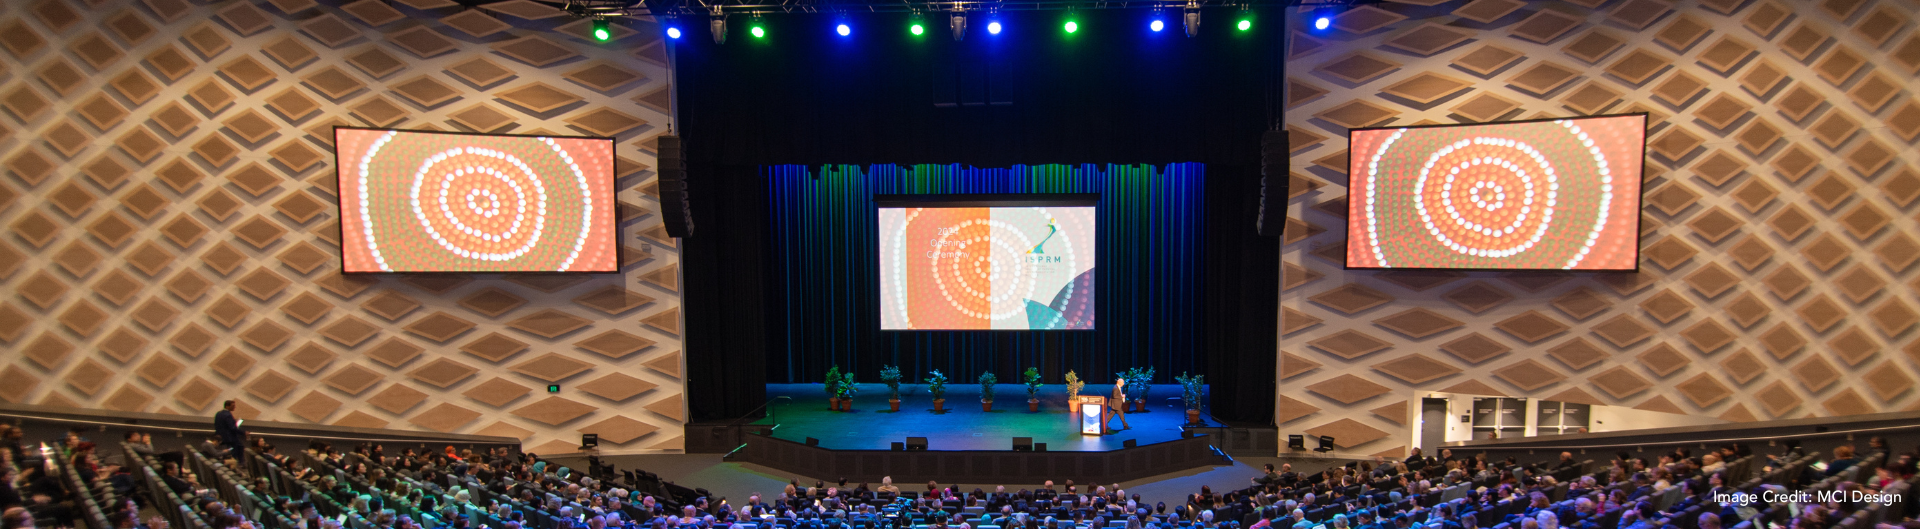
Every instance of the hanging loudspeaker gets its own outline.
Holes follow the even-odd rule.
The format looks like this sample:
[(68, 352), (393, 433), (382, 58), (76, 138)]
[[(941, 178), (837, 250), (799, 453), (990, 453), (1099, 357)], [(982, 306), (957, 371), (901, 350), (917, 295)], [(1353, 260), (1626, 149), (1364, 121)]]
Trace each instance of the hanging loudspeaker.
[(681, 238), (690, 236), (694, 226), (691, 216), (685, 165), (681, 139), (674, 135), (663, 135), (658, 139), (657, 171), (662, 214), (667, 234), (672, 237)]
[(1283, 130), (1270, 130), (1263, 134), (1261, 149), (1262, 160), (1261, 165), (1259, 209), (1255, 225), (1259, 236), (1281, 236), (1285, 225), (1290, 178), (1289, 173), (1288, 131)]

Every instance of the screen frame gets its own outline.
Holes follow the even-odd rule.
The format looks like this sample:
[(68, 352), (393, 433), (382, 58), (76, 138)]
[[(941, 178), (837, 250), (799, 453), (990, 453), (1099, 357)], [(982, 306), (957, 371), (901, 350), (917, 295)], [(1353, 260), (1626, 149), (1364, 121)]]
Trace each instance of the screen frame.
[[(616, 170), (618, 139), (613, 137), (582, 135), (554, 135), (514, 134), (350, 126), (335, 125), (333, 129), (332, 143), (337, 146), (339, 131), (344, 130), (421, 133), (430, 134), (494, 137), (541, 138), (556, 138), (606, 141), (610, 144), (608, 161), (610, 186), (613, 190), (612, 205), (603, 214), (609, 216), (608, 222), (614, 233), (613, 238), (614, 270), (607, 271), (349, 271), (346, 264), (344, 223), (337, 220), (346, 218), (346, 203), (336, 195), (336, 216), (338, 246), (340, 250), (338, 274), (368, 276), (474, 274), (501, 274), (511, 276), (546, 275), (597, 275), (624, 274), (627, 247), (620, 243), (622, 226), (618, 212), (621, 203), (618, 197), (620, 176)], [(334, 189), (338, 194), (342, 175), (338, 147), (332, 149), (334, 168)]]
[[(1350, 128), (1346, 138), (1351, 142), (1354, 132), (1436, 128), (1454, 128), (1478, 126), (1516, 124), (1638, 116), (1644, 119), (1640, 155), (1641, 160), (1640, 173), (1637, 177), (1638, 192), (1636, 198), (1638, 206), (1634, 218), (1634, 268), (1610, 269), (1495, 268), (1437, 267), (1353, 267), (1346, 251), (1342, 252), (1342, 269), (1352, 271), (1447, 271), (1470, 272), (1499, 272), (1533, 274), (1582, 274), (1591, 273), (1606, 274), (1639, 273), (1644, 265), (1644, 249), (1639, 239), (1644, 227), (1647, 164), (1646, 160), (1648, 139), (1644, 128), (1651, 120), (1651, 112), (1630, 112), (1622, 113), (1503, 121)], [(1353, 153), (1348, 149), (1346, 165), (1350, 179), (1353, 166)], [(1351, 230), (1351, 212), (1346, 222), (1349, 232), (1348, 243), (1352, 243)]]
[[(1095, 213), (1096, 245), (1099, 240), (1099, 233), (1106, 230), (1100, 193), (1003, 193), (995, 194), (872, 194), (869, 219), (874, 222), (877, 231), (879, 210), (883, 208), (919, 207), (924, 208), (1027, 207), (1094, 207)], [(871, 285), (872, 323), (876, 333), (1059, 333), (1063, 334), (1084, 333), (1090, 335), (1100, 330), (1100, 321), (1106, 319), (1104, 305), (1095, 299), (1095, 327), (1091, 329), (888, 329), (883, 326), (884, 311), (881, 307), (882, 287), (879, 283), (879, 248), (875, 245), (868, 261), (874, 267), (876, 284)], [(1103, 265), (1103, 244), (1096, 247), (1094, 267), (1098, 271)]]

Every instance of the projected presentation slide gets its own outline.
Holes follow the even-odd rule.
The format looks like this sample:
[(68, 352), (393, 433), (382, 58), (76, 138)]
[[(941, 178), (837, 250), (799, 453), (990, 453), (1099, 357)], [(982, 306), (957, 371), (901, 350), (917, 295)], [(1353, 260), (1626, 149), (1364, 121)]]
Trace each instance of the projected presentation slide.
[(1353, 130), (1350, 135), (1349, 237), (1345, 266), (1360, 269), (1590, 270), (1624, 271), (1637, 269), (1639, 216), (1646, 126), (1646, 114), (1503, 123)]
[(611, 138), (509, 136), (345, 128), (335, 129), (344, 272), (352, 273), (381, 272), (617, 272), (618, 268)]
[(1096, 207), (1090, 206), (934, 207), (883, 207), (878, 209), (881, 329), (886, 330), (1089, 330), (1094, 328)]

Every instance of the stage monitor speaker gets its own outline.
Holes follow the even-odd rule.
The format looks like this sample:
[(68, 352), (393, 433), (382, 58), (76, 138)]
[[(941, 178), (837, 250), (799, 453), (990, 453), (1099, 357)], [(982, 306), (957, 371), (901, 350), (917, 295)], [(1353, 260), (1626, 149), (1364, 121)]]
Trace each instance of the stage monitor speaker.
[(1256, 221), (1257, 235), (1276, 237), (1282, 236), (1285, 225), (1290, 179), (1289, 169), (1290, 159), (1288, 130), (1270, 130), (1263, 134), (1261, 142), (1261, 167), (1259, 205)]
[(926, 451), (928, 448), (928, 439), (925, 437), (908, 437), (905, 442), (906, 446), (906, 450), (913, 451)]
[(1034, 443), (1034, 451), (1039, 452), (1048, 452), (1047, 443)]
[(661, 214), (667, 234), (672, 237), (689, 237), (694, 228), (690, 207), (686, 167), (682, 142), (678, 136), (669, 134), (658, 137), (657, 162), (658, 189), (661, 206)]
[(808, 446), (817, 446), (821, 443), (817, 438), (809, 437), (805, 437), (805, 444)]
[(1012, 437), (1012, 446), (1014, 451), (1033, 451), (1034, 447), (1033, 437)]
[(1133, 448), (1137, 447), (1137, 440), (1133, 439), (1128, 439), (1123, 442), (1123, 448)]
[(905, 447), (905, 443), (901, 442), (891, 442), (891, 451), (904, 451)]

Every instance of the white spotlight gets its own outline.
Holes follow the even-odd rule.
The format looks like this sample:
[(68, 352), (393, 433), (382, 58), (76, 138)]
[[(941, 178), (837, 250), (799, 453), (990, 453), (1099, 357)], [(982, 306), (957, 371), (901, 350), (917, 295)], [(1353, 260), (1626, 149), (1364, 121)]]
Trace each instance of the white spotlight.
[(724, 44), (727, 36), (727, 27), (725, 14), (717, 7), (715, 7), (710, 17), (710, 29), (713, 39), (716, 44)]
[(963, 41), (967, 24), (967, 21), (964, 12), (956, 9), (950, 16), (950, 25), (953, 37), (955, 41)]

